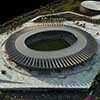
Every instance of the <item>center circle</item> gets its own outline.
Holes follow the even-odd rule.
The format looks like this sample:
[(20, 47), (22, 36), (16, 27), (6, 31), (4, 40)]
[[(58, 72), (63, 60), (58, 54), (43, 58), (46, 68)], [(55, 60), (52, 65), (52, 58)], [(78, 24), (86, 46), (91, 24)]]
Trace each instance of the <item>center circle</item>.
[(50, 51), (63, 49), (69, 47), (74, 44), (77, 40), (77, 38), (71, 33), (67, 31), (64, 31), (60, 30), (62, 31), (58, 30), (49, 30), (51, 31), (46, 31), (40, 32), (37, 34), (32, 35), (25, 39), (25, 43), (28, 48), (38, 51)]

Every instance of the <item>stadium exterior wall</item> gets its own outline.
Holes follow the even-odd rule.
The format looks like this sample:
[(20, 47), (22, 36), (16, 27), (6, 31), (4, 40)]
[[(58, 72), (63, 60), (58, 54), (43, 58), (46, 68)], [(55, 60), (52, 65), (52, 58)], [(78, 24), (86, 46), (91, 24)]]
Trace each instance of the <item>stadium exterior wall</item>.
[(81, 5), (80, 6), (80, 12), (87, 15), (95, 15), (100, 14), (100, 11), (92, 10), (85, 7)]

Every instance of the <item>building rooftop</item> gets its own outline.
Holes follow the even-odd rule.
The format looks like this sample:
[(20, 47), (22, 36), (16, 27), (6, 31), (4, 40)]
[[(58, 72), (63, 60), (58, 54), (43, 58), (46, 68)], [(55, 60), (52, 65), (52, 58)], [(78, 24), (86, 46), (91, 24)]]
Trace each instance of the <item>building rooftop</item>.
[(100, 11), (100, 1), (93, 1), (89, 0), (91, 1), (83, 1), (81, 4), (82, 6), (91, 10)]

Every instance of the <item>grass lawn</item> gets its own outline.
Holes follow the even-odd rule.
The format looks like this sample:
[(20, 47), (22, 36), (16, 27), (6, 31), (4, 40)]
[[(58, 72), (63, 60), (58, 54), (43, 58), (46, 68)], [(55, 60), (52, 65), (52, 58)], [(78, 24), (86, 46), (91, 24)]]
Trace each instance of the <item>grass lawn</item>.
[[(41, 6), (40, 4), (40, 8), (34, 10), (29, 12), (26, 14), (19, 16), (15, 16), (17, 17), (12, 20), (8, 22), (3, 24), (4, 25), (0, 25), (0, 33), (6, 32), (9, 33), (9, 32), (14, 30), (18, 27), (21, 27), (22, 24), (29, 20), (31, 20), (31, 19), (36, 17), (37, 16), (42, 15), (55, 13), (67, 11), (71, 11), (79, 13), (81, 12), (79, 10), (81, 2), (85, 0), (54, 0), (55, 2), (57, 1), (59, 2), (55, 3), (53, 2), (44, 6)], [(80, 20), (80, 18), (78, 16), (69, 14), (70, 15), (66, 14), (68, 15), (60, 16), (61, 18), (65, 18), (67, 20)], [(38, 19), (34, 22), (43, 22), (46, 20), (41, 20), (41, 19), (42, 18)], [(98, 21), (97, 19), (97, 24), (100, 24), (100, 18)], [(87, 15), (90, 14), (88, 15), (92, 15), (89, 13), (91, 12), (87, 13)], [(48, 21), (49, 21), (49, 17), (47, 20)], [(57, 18), (59, 17), (58, 15)], [(54, 15), (53, 17), (55, 17)]]
[(77, 0), (71, 1), (62, 0), (59, 4), (58, 2), (58, 5), (51, 5), (51, 9), (54, 9), (56, 13), (57, 12), (68, 11), (72, 11), (79, 12), (80, 3), (83, 2), (81, 0)]
[(46, 40), (42, 40), (34, 42), (30, 45), (27, 46), (30, 48), (36, 50), (43, 51), (47, 51), (56, 50), (68, 47), (69, 46), (70, 46), (67, 42), (62, 39), (48, 39)]

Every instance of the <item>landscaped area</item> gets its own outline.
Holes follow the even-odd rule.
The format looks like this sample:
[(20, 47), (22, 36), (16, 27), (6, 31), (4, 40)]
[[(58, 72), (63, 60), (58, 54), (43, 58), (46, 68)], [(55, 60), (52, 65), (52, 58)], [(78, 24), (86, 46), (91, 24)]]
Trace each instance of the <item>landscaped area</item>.
[[(18, 27), (21, 27), (21, 25), (29, 20), (31, 20), (31, 19), (36, 17), (37, 16), (46, 14), (59, 13), (57, 12), (71, 11), (75, 12), (80, 13), (79, 11), (80, 3), (84, 0), (74, 0), (70, 1), (70, 0), (66, 2), (66, 0), (57, 0), (53, 2), (53, 3), (45, 5), (45, 8), (44, 6), (40, 6), (40, 9), (36, 9), (26, 14), (19, 16), (18, 16), (12, 20), (8, 22), (3, 24), (4, 25), (0, 25), (0, 33), (6, 32), (10, 33), (8, 32), (12, 31)], [(77, 17), (79, 16), (74, 15), (74, 16), (72, 15), (68, 15), (64, 17), (66, 17), (66, 19), (71, 20), (79, 19), (77, 20), (81, 19)]]

